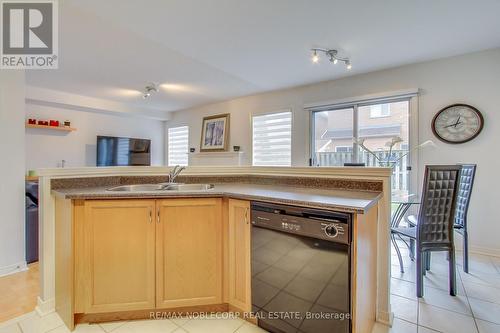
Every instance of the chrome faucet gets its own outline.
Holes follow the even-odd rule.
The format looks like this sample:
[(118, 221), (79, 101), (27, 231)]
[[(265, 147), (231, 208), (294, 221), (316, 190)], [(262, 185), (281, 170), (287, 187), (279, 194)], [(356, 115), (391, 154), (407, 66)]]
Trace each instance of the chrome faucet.
[(174, 183), (176, 178), (186, 167), (184, 166), (176, 165), (169, 173), (169, 183)]

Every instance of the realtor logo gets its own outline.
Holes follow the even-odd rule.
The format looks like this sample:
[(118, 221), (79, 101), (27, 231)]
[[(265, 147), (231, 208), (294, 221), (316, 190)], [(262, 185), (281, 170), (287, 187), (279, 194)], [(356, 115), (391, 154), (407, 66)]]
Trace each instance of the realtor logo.
[(1, 7), (1, 12), (0, 16), (2, 21), (1, 28), (1, 51), (0, 68), (5, 69), (54, 69), (58, 67), (57, 46), (57, 4), (56, 0), (13, 1), (5, 1), (0, 1)]

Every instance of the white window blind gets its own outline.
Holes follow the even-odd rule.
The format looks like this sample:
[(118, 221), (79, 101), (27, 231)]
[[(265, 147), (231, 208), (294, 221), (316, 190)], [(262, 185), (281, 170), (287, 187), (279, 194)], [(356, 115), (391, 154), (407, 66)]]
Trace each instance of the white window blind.
[(292, 112), (281, 112), (253, 117), (253, 166), (291, 166), (291, 142), (292, 116)]
[(186, 166), (188, 165), (189, 135), (189, 130), (188, 126), (179, 126), (181, 127), (168, 128), (168, 165), (170, 166), (181, 165)]

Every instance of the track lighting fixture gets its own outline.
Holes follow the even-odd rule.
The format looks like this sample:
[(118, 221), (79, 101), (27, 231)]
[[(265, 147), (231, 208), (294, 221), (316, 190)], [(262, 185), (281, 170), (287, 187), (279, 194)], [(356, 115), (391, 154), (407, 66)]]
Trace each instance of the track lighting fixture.
[(158, 88), (157, 88), (156, 84), (152, 83), (148, 85), (147, 85), (144, 90), (143, 95), (143, 99), (146, 99), (151, 96), (152, 93), (158, 92)]
[(338, 51), (334, 49), (333, 49), (314, 48), (310, 50), (314, 53), (313, 54), (311, 59), (313, 63), (315, 63), (319, 62), (319, 59), (318, 52), (322, 52), (323, 53), (328, 57), (329, 57), (329, 61), (333, 63), (333, 64), (337, 64), (339, 61), (343, 62), (348, 70), (352, 69), (352, 65), (349, 59), (349, 58), (338, 57)]

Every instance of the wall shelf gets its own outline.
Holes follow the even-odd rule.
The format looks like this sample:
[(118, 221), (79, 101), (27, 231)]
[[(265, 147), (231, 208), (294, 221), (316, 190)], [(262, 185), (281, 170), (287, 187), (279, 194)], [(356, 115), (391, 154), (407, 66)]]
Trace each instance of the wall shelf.
[(26, 123), (26, 128), (46, 129), (57, 131), (70, 132), (72, 132), (77, 130), (76, 128), (66, 127), (59, 127), (42, 125), (30, 124)]

